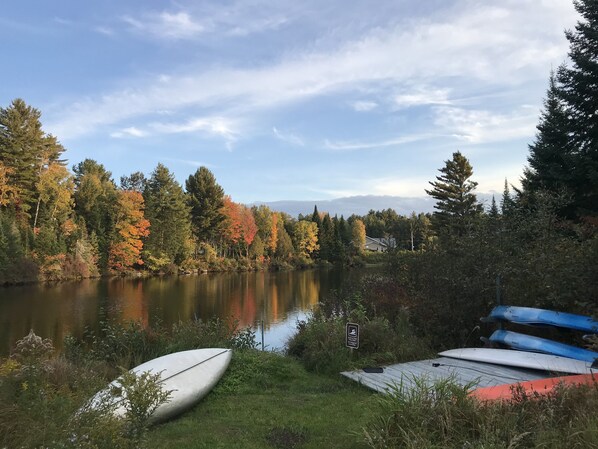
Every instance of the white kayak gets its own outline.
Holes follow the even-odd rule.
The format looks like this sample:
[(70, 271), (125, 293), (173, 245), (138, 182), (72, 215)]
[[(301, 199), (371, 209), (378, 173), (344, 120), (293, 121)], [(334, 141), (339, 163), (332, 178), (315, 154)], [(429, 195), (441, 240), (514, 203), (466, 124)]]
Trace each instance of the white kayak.
[[(202, 349), (183, 351), (166, 355), (146, 362), (130, 370), (139, 375), (146, 372), (154, 374), (160, 373), (160, 385), (164, 391), (170, 391), (169, 399), (158, 407), (150, 417), (151, 424), (167, 420), (179, 414), (192, 407), (214, 387), (226, 371), (232, 357), (231, 349), (213, 348)], [(97, 393), (91, 400), (91, 404), (97, 403), (102, 396), (109, 395), (114, 388), (120, 388), (118, 377), (106, 388)], [(123, 403), (115, 409), (115, 415), (124, 416), (126, 409)]]
[(505, 349), (483, 348), (462, 348), (445, 351), (438, 354), (442, 356), (457, 359), (473, 361), (524, 368), (563, 373), (584, 374), (598, 373), (598, 369), (591, 369), (592, 363), (565, 357), (539, 353)]

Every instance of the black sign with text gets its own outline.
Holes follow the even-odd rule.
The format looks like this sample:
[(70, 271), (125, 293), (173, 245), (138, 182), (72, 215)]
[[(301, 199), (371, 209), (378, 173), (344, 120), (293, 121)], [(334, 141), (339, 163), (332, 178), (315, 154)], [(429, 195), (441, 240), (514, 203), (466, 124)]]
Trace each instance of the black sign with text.
[(355, 323), (347, 323), (346, 328), (346, 346), (352, 349), (359, 349), (359, 325)]

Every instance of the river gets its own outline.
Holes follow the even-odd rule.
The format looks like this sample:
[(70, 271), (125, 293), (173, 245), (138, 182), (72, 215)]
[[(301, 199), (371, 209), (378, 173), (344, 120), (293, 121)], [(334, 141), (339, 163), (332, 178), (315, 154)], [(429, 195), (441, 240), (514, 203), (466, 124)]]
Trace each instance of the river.
[(168, 327), (181, 320), (221, 318), (238, 320), (241, 327), (252, 327), (256, 332), (256, 338), (261, 346), (262, 322), (266, 350), (281, 350), (294, 330), (297, 321), (305, 318), (310, 309), (333, 290), (341, 288), (343, 284), (366, 274), (371, 270), (312, 269), (308, 270), (281, 272), (222, 273), (132, 279), (126, 278), (97, 279), (51, 284), (0, 287), (0, 356), (6, 356), (15, 343), (32, 329), (39, 336), (51, 339), (59, 349), (66, 335), (81, 336), (85, 329), (97, 330), (102, 319), (109, 319), (121, 322), (136, 321), (148, 326), (159, 322)]

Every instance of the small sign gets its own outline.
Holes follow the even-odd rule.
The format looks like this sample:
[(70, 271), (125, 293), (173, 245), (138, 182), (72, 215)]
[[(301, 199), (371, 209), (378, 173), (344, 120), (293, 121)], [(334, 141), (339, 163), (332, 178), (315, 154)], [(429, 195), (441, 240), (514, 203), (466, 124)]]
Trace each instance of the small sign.
[(353, 323), (347, 323), (346, 328), (346, 346), (352, 349), (359, 349), (359, 324)]

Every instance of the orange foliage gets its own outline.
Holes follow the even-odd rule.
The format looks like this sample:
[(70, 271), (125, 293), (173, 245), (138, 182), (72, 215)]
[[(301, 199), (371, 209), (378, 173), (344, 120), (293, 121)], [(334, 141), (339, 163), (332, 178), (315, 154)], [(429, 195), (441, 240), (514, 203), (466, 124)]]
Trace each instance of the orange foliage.
[(251, 210), (244, 205), (233, 202), (229, 196), (225, 196), (224, 200), (223, 213), (226, 218), (226, 224), (223, 228), (223, 237), (229, 242), (233, 244), (237, 243), (242, 239), (244, 243), (248, 246), (252, 243), (258, 230)]
[(268, 243), (268, 247), (272, 255), (276, 251), (278, 239), (278, 224), (279, 216), (277, 213), (273, 213), (271, 221), (272, 221), (272, 225), (270, 235), (270, 239)]
[(243, 205), (238, 205), (240, 209), (241, 223), (241, 233), (246, 245), (249, 246), (253, 241), (258, 230), (253, 214), (250, 209)]
[(223, 237), (229, 242), (234, 244), (238, 242), (241, 236), (241, 219), (239, 205), (233, 202), (230, 196), (224, 196), (223, 213), (226, 218), (225, 226), (223, 228)]
[(122, 271), (132, 267), (135, 264), (144, 264), (140, 257), (143, 246), (142, 238), (149, 235), (150, 222), (143, 216), (144, 202), (141, 192), (133, 191), (120, 191), (119, 193), (117, 206), (116, 223), (115, 227), (118, 232), (118, 236), (115, 239), (110, 248), (109, 255), (109, 266), (118, 271)]

